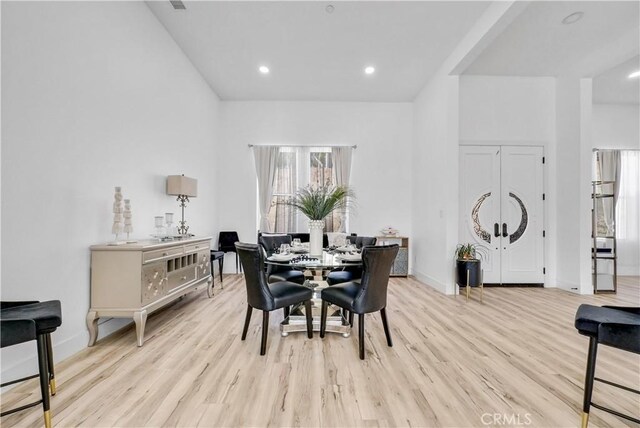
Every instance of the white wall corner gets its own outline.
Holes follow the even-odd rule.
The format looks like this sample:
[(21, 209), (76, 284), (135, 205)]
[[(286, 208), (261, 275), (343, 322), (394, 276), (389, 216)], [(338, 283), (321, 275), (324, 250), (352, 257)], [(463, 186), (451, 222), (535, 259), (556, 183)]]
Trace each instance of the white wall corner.
[(449, 284), (446, 284), (433, 277), (422, 272), (414, 271), (413, 275), (416, 280), (432, 288), (441, 293), (446, 295), (450, 295), (455, 294)]

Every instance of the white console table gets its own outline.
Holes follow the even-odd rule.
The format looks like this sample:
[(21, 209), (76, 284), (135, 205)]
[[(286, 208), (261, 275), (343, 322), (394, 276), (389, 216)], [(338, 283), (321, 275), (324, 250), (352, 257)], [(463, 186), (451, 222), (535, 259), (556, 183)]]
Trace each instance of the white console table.
[(91, 245), (91, 305), (86, 320), (90, 336), (88, 347), (94, 345), (98, 335), (98, 319), (102, 317), (115, 317), (132, 318), (135, 323), (138, 346), (142, 346), (144, 341), (144, 331), (147, 315), (190, 292), (206, 286), (209, 297), (213, 296), (213, 279), (211, 274), (210, 251), (210, 237), (198, 238), (194, 237), (164, 242), (153, 240), (121, 245)]

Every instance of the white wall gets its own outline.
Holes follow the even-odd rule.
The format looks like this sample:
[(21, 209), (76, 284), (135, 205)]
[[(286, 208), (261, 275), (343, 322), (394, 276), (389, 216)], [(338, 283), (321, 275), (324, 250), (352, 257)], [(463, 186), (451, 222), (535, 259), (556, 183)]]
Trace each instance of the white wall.
[(555, 86), (555, 79), (546, 77), (483, 76), (460, 76), (460, 144), (492, 144), (497, 143), (513, 145), (524, 144), (546, 145), (554, 140), (555, 132), (554, 104)]
[(557, 143), (555, 155), (557, 162), (558, 177), (556, 187), (557, 197), (557, 277), (558, 287), (583, 294), (592, 294), (590, 267), (590, 233), (591, 153), (591, 96), (590, 79), (581, 79), (575, 76), (561, 76), (556, 79), (556, 133)]
[[(89, 245), (111, 240), (113, 186), (122, 186), (125, 198), (132, 199), (134, 237), (143, 238), (153, 232), (153, 216), (169, 211), (180, 212), (174, 198), (165, 195), (165, 175), (183, 173), (198, 179), (199, 197), (193, 199), (187, 209), (187, 219), (193, 232), (203, 236), (217, 231), (217, 213), (215, 163), (220, 153), (213, 148), (216, 141), (218, 99), (143, 2), (2, 2), (2, 268), (2, 300), (58, 299), (62, 302), (63, 324), (53, 336), (57, 361), (85, 347), (88, 339), (85, 318), (89, 305)], [(34, 371), (35, 344), (2, 349), (2, 379)], [(111, 321), (101, 326), (101, 336), (122, 325), (122, 321)]]
[(458, 234), (458, 95), (459, 79), (455, 76), (448, 76), (441, 68), (426, 85), (414, 102), (413, 150), (412, 157), (414, 174), (413, 201), (413, 241), (411, 247), (414, 263), (413, 273), (421, 281), (447, 294), (455, 293), (453, 256)]
[[(219, 154), (224, 154), (224, 161), (220, 166), (220, 183), (218, 205), (221, 230), (237, 230), (242, 241), (255, 242), (257, 233), (256, 210), (256, 178), (252, 151), (247, 144), (322, 145), (358, 145), (353, 155), (351, 181), (357, 197), (356, 213), (351, 218), (350, 231), (363, 235), (377, 235), (384, 226), (391, 225), (398, 229), (402, 235), (411, 236), (411, 135), (412, 109), (409, 103), (280, 102), (223, 102), (221, 106), (221, 122), (223, 126)], [(226, 258), (225, 271), (235, 272), (235, 263)]]
[(592, 116), (593, 128), (593, 138), (592, 142), (594, 148), (627, 149), (640, 149), (640, 109), (638, 105), (626, 104), (594, 104)]

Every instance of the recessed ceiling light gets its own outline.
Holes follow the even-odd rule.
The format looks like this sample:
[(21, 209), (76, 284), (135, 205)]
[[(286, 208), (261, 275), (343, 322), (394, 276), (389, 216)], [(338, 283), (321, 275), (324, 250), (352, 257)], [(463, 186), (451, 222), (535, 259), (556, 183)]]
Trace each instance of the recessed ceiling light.
[(335, 8), (332, 4), (328, 4), (325, 9), (328, 14), (329, 14), (333, 13)]
[(264, 66), (260, 66), (259, 69), (260, 73), (264, 74), (268, 74), (270, 70), (269, 69), (268, 67), (263, 65)]
[(629, 74), (628, 78), (631, 79), (640, 77), (640, 70), (634, 72), (630, 74)]
[(372, 66), (367, 66), (364, 70), (365, 73), (369, 75), (373, 74), (375, 72), (375, 68)]
[(584, 12), (580, 11), (577, 11), (567, 16), (563, 19), (561, 20), (562, 24), (569, 25), (575, 23), (584, 17)]

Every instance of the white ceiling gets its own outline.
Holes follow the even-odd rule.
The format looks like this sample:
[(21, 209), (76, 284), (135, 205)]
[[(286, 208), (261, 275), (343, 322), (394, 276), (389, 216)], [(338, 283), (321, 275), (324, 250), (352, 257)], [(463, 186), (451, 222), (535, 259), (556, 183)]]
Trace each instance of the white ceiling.
[[(540, 1), (531, 3), (464, 72), (464, 74), (532, 76), (556, 76), (560, 71), (569, 67), (597, 49), (612, 43), (635, 29), (640, 36), (640, 14), (638, 1)], [(583, 18), (574, 24), (566, 25), (561, 23), (562, 19), (576, 11), (584, 12)]]
[(629, 79), (627, 75), (640, 70), (640, 55), (629, 60), (612, 68), (597, 76), (593, 80), (593, 103), (639, 104), (640, 104), (640, 78)]
[[(443, 62), (491, 2), (410, 2), (388, 1), (361, 2), (321, 1), (282, 2), (185, 1), (186, 10), (174, 10), (168, 1), (148, 1), (148, 5), (216, 93), (224, 100), (282, 100), (392, 102), (412, 101), (429, 78)], [(369, 65), (376, 66), (376, 72), (368, 77), (362, 70)], [(258, 67), (264, 63), (272, 71), (267, 75), (259, 74)], [(325, 9), (329, 3), (335, 6), (333, 13), (329, 14)]]

